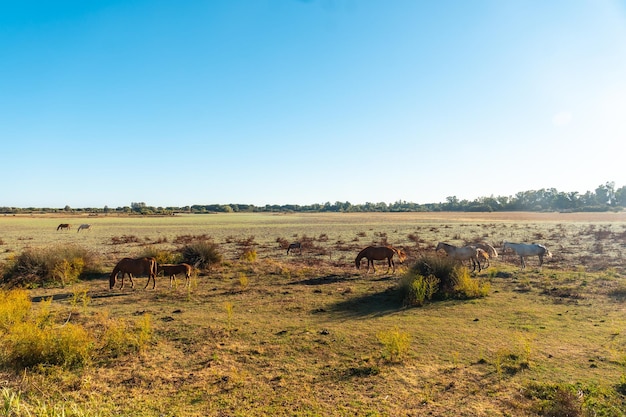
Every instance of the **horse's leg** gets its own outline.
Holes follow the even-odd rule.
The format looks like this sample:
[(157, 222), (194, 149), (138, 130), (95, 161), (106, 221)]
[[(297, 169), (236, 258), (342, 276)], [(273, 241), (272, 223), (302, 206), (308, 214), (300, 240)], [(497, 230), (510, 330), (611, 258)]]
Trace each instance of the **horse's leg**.
[(133, 274), (129, 272), (128, 274), (131, 284), (131, 288), (134, 289), (134, 283), (132, 275)]
[(543, 262), (543, 255), (539, 254), (541, 255), (538, 255), (539, 259), (539, 266), (541, 269)]
[(526, 267), (524, 259), (524, 257), (520, 255), (521, 265), (521, 267), (522, 269)]

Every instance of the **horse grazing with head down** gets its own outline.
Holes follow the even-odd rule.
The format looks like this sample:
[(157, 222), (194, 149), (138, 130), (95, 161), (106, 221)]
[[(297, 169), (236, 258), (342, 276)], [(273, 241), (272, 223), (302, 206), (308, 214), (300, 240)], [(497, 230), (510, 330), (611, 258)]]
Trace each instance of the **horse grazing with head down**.
[(393, 259), (394, 255), (397, 255), (400, 263), (403, 263), (406, 258), (406, 254), (402, 250), (394, 248), (390, 246), (369, 246), (359, 252), (355, 260), (355, 265), (357, 269), (360, 269), (361, 260), (366, 257), (367, 261), (367, 272), (369, 272), (370, 264), (375, 274), (374, 261), (387, 259), (388, 263), (388, 270), (392, 267), (395, 274), (395, 263)]
[(289, 245), (287, 249), (287, 255), (288, 255), (290, 251), (294, 251), (295, 249), (299, 249), (298, 250), (301, 255), (302, 251), (302, 246), (301, 242), (296, 242), (289, 244)]
[(117, 280), (118, 273), (122, 273), (120, 290), (124, 288), (124, 275), (128, 274), (131, 284), (131, 288), (134, 288), (133, 275), (148, 275), (148, 280), (144, 289), (148, 287), (151, 278), (153, 282), (153, 289), (155, 288), (156, 282), (155, 280), (157, 272), (157, 263), (155, 258), (149, 257), (145, 257), (136, 259), (130, 258), (124, 258), (117, 263), (110, 276), (110, 289), (113, 289)]
[(163, 272), (165, 276), (170, 276), (170, 289), (172, 286), (172, 282), (176, 283), (176, 274), (185, 274), (185, 287), (190, 287), (190, 279), (192, 271), (192, 268), (189, 264), (183, 263), (180, 264), (158, 264), (157, 269), (157, 274)]
[(478, 266), (478, 271), (481, 272), (481, 266), (480, 262), (478, 258), (479, 254), (479, 249), (474, 246), (469, 246), (459, 247), (443, 242), (439, 242), (435, 250), (436, 252), (442, 249), (446, 252), (447, 256), (462, 263), (463, 261), (468, 260), (471, 262), (473, 268), (472, 271), (476, 271), (476, 266)]
[(59, 224), (56, 230), (58, 231), (61, 230), (69, 230), (71, 229), (71, 225), (66, 223), (61, 223), (63, 224)]
[(77, 232), (80, 232), (82, 230), (90, 230), (91, 226), (91, 224), (82, 224), (78, 227)]
[(515, 252), (520, 258), (521, 264), (522, 269), (526, 267), (525, 258), (527, 256), (538, 256), (540, 269), (543, 263), (544, 257), (551, 258), (552, 256), (551, 252), (543, 245), (532, 243), (534, 244), (514, 243), (504, 241), (503, 246), (503, 253), (509, 248)]

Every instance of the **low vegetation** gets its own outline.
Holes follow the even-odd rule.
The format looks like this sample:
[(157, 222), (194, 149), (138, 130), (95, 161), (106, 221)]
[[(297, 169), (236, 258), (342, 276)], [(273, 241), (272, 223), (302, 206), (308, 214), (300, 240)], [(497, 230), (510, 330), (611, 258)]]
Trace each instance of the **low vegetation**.
[[(102, 222), (87, 234), (56, 233), (53, 226), (40, 247), (28, 228), (2, 238), (13, 250), (7, 253), (3, 266), (5, 287), (0, 294), (0, 416), (165, 416), (276, 415), (303, 416), (352, 415), (391, 416), (625, 416), (626, 396), (625, 272), (620, 260), (620, 242), (612, 241), (625, 230), (625, 223), (529, 222), (520, 228), (519, 221), (496, 223), (492, 221), (418, 222), (393, 217), (347, 225), (331, 217), (331, 229), (316, 218), (314, 224), (325, 230), (302, 225), (309, 218), (256, 218), (256, 223), (273, 222), (271, 228), (253, 233), (250, 224), (227, 226), (219, 233), (196, 220), (147, 221), (135, 225)], [(521, 271), (518, 258), (501, 254), (485, 271), (474, 273), (432, 250), (438, 240), (480, 239), (495, 242), (505, 237), (526, 240), (537, 236), (553, 250), (554, 258), (540, 269), (535, 258)], [(108, 273), (120, 257), (149, 255), (169, 264), (183, 261), (197, 265), (190, 288), (169, 288), (166, 278), (157, 278), (157, 289), (108, 290)], [(353, 261), (358, 248), (383, 241), (402, 247), (410, 257), (393, 275), (381, 261), (375, 274), (355, 270)], [(16, 259), (34, 259), (41, 251), (47, 258), (87, 265), (79, 276), (43, 280), (33, 272), (46, 270), (31, 260), (27, 275), (15, 274)], [(285, 243), (305, 240), (302, 253), (286, 255)], [(112, 242), (111, 236), (142, 236), (123, 245)], [(602, 244), (601, 256), (587, 249)]]

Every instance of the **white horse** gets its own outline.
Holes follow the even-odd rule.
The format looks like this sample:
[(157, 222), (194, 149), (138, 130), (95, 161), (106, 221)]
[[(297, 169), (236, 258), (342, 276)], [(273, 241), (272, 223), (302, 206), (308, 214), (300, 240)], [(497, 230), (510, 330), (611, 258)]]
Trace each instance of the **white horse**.
[(503, 253), (509, 248), (515, 252), (520, 258), (521, 262), (521, 268), (526, 268), (525, 257), (528, 256), (538, 256), (539, 260), (539, 267), (541, 267), (543, 263), (544, 257), (551, 258), (552, 256), (551, 252), (544, 246), (540, 244), (535, 244), (513, 243), (504, 241), (503, 246)]
[(470, 260), (473, 267), (472, 271), (475, 271), (477, 265), (478, 267), (478, 271), (481, 272), (481, 265), (479, 259), (479, 250), (482, 251), (482, 249), (479, 249), (475, 246), (471, 246), (457, 247), (453, 245), (443, 242), (439, 242), (435, 250), (436, 252), (442, 249), (446, 252), (447, 256), (452, 258), (461, 262), (465, 260)]
[(91, 224), (81, 224), (78, 228), (77, 233), (81, 231), (82, 230), (89, 230), (91, 228)]

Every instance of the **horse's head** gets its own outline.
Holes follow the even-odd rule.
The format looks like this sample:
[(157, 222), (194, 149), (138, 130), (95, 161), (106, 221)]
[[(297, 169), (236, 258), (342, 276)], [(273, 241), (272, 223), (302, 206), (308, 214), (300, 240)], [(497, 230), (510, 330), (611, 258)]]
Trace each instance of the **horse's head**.
[(110, 289), (113, 289), (116, 283), (117, 279), (118, 270), (116, 269), (114, 269), (110, 276), (109, 282), (110, 286)]
[(441, 242), (440, 241), (436, 247), (435, 251), (439, 251), (439, 250), (444, 248), (444, 244)]

